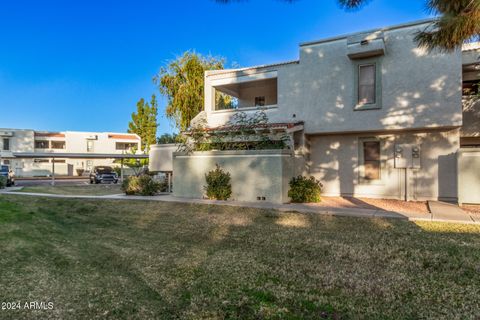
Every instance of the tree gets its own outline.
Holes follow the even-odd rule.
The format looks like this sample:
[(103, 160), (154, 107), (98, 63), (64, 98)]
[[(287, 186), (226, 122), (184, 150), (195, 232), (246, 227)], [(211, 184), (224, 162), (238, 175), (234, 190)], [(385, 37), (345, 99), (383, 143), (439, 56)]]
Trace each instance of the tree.
[(131, 114), (132, 119), (129, 123), (128, 133), (134, 133), (140, 136), (141, 140), (141, 150), (144, 152), (148, 152), (150, 145), (155, 144), (158, 125), (157, 120), (158, 111), (158, 107), (155, 94), (151, 98), (150, 104), (142, 98), (137, 102), (137, 111)]
[(178, 57), (174, 60), (170, 61), (166, 67), (162, 67), (157, 75), (153, 79), (154, 83), (158, 85), (160, 93), (167, 97), (168, 101), (166, 109), (166, 113), (167, 117), (175, 121), (177, 128), (181, 130), (185, 130), (190, 126), (190, 122), (197, 114), (203, 110), (204, 92), (204, 72), (207, 70), (214, 70), (223, 69), (224, 59), (210, 56), (205, 57), (192, 51), (186, 51), (183, 55)]
[[(440, 16), (430, 26), (416, 35), (415, 39), (420, 47), (424, 47), (430, 50), (434, 49), (438, 49), (442, 51), (451, 51), (461, 47), (462, 44), (469, 41), (480, 40), (480, 0), (425, 0), (429, 11)], [(369, 0), (338, 0), (341, 6), (347, 9), (357, 9), (371, 1)], [(220, 3), (228, 3), (235, 0), (216, 0)], [(294, 2), (294, 0), (283, 0), (289, 2)]]
[[(119, 159), (113, 161), (115, 162), (113, 163), (120, 164), (123, 162), (123, 165), (133, 170), (135, 176), (139, 176), (147, 170), (148, 170), (149, 159), (140, 159), (128, 158), (123, 160)], [(131, 150), (127, 151), (127, 154), (135, 155), (137, 150), (135, 149), (137, 148), (132, 148)], [(120, 175), (122, 173), (116, 172)], [(120, 169), (120, 166), (116, 168)]]
[(177, 137), (178, 135), (174, 133), (173, 134), (165, 133), (164, 132), (157, 140), (157, 144), (163, 144), (176, 143), (177, 141)]

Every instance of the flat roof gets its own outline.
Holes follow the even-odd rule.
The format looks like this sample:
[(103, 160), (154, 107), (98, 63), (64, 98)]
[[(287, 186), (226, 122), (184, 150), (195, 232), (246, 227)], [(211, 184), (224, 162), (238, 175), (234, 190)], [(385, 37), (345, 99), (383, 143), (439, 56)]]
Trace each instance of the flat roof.
[(67, 158), (90, 159), (144, 159), (149, 158), (148, 154), (133, 155), (131, 154), (112, 154), (90, 153), (50, 153), (46, 152), (42, 153), (38, 152), (12, 152), (12, 155), (17, 158)]
[(335, 41), (348, 38), (349, 37), (366, 33), (372, 33), (378, 31), (387, 31), (415, 26), (434, 22), (437, 19), (428, 18), (430, 19), (424, 19), (416, 21), (405, 23), (384, 27), (362, 31), (355, 32), (338, 36), (330, 37), (322, 39), (300, 43), (300, 47), (305, 46), (318, 44), (328, 42)]

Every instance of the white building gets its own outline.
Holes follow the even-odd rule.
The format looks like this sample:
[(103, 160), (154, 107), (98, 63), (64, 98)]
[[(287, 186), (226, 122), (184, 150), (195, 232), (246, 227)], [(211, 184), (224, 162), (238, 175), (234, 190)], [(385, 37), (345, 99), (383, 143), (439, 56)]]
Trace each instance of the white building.
[(77, 175), (82, 168), (85, 172), (91, 170), (94, 166), (103, 165), (114, 165), (113, 159), (77, 159), (61, 158), (49, 159), (44, 157), (23, 159), (14, 156), (15, 153), (36, 153), (41, 154), (50, 153), (54, 154), (59, 153), (63, 154), (67, 153), (78, 154), (120, 154), (129, 152), (133, 147), (140, 151), (141, 141), (139, 136), (134, 134), (103, 132), (76, 132), (72, 131), (60, 132), (52, 132), (38, 131), (27, 129), (6, 129), (0, 128), (0, 164), (9, 165), (11, 169), (15, 171), (16, 176), (46, 176), (51, 174), (52, 168), (52, 162), (55, 161), (55, 172), (59, 175)]

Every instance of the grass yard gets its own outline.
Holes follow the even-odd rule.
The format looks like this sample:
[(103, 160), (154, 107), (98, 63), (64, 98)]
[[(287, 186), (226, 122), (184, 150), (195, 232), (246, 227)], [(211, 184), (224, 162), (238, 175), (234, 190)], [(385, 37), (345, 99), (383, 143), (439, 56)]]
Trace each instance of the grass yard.
[(231, 207), (157, 202), (57, 199), (0, 195), (0, 301), (41, 301), (54, 303), (53, 310), (0, 310), (0, 318), (31, 319), (91, 319), (95, 318), (126, 319), (322, 319), (478, 319), (480, 315), (480, 226), (433, 223), (414, 223), (398, 220), (333, 217)]
[(123, 193), (119, 184), (94, 184), (92, 185), (87, 184), (83, 185), (60, 185), (52, 186), (48, 185), (26, 186), (19, 192), (40, 193), (50, 194), (71, 195), (106, 195), (119, 194)]

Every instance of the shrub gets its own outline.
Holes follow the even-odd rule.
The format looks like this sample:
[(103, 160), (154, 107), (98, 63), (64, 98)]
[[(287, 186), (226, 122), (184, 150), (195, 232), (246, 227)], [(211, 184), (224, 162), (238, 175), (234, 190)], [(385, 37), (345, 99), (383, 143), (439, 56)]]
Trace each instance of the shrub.
[(144, 174), (139, 176), (132, 176), (125, 179), (122, 184), (122, 190), (128, 195), (133, 195), (152, 196), (159, 192), (161, 187), (161, 184), (157, 182), (149, 175)]
[(117, 175), (117, 177), (120, 177), (121, 175), (121, 167), (117, 166), (116, 166), (112, 168), (114, 169), (113, 170)]
[(4, 189), (6, 187), (7, 183), (7, 177), (3, 176), (0, 176), (0, 189)]
[(320, 202), (321, 200), (320, 196), (323, 185), (319, 181), (312, 176), (309, 178), (303, 176), (299, 176), (291, 179), (289, 183), (290, 188), (288, 192), (288, 196), (290, 197), (292, 202), (299, 203), (316, 202)]
[(76, 172), (78, 176), (83, 176), (83, 175), (85, 171), (85, 170), (80, 168), (75, 170), (77, 171)]
[(217, 163), (216, 168), (205, 175), (207, 185), (204, 188), (209, 199), (226, 200), (230, 197), (232, 192), (231, 188), (231, 184), (230, 182), (231, 178), (230, 173), (223, 171)]

